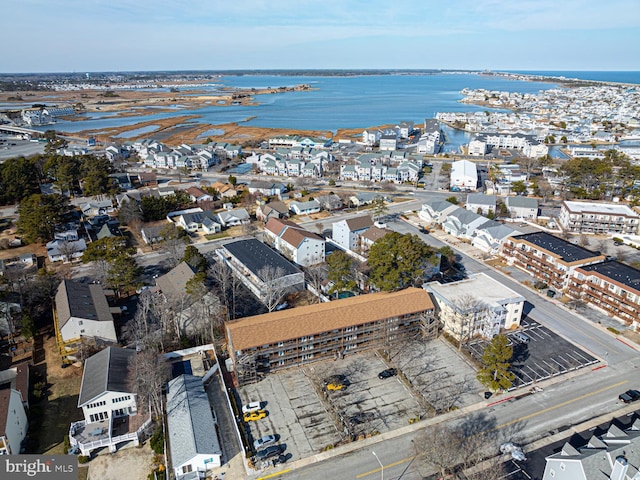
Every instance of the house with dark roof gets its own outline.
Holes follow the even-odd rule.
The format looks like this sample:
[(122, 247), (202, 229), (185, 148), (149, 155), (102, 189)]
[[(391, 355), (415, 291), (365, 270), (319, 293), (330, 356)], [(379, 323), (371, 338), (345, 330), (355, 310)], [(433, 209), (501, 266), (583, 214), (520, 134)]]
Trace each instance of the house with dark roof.
[(216, 250), (217, 256), (230, 267), (234, 275), (259, 299), (265, 303), (274, 290), (289, 292), (304, 290), (304, 273), (296, 268), (296, 266), (263, 243), (256, 239), (247, 239), (228, 243)]
[(565, 293), (572, 298), (578, 299), (610, 315), (618, 318), (628, 324), (635, 322), (640, 322), (640, 270), (616, 261), (605, 261), (605, 262), (577, 267), (572, 273)]
[(159, 225), (147, 225), (141, 228), (140, 233), (142, 238), (147, 245), (150, 245), (158, 243), (164, 240), (163, 233), (166, 224), (161, 224)]
[(104, 291), (100, 285), (82, 283), (69, 280), (63, 280), (58, 287), (55, 298), (54, 313), (55, 328), (67, 351), (71, 354), (82, 338), (89, 338), (98, 342), (117, 343), (117, 338), (112, 313), (119, 309), (112, 310), (107, 301)]
[(167, 299), (178, 299), (185, 295), (186, 295), (187, 283), (196, 275), (190, 265), (183, 261), (166, 274), (161, 276), (156, 279), (156, 284), (158, 288)]
[(0, 455), (18, 455), (21, 451), (21, 447), (26, 437), (28, 426), (28, 421), (26, 411), (28, 407), (28, 377), (29, 369), (28, 364), (22, 363), (12, 368), (0, 372)]
[(206, 233), (216, 233), (221, 231), (222, 226), (219, 219), (219, 215), (214, 213), (211, 211), (202, 211), (196, 212), (184, 213), (173, 218), (176, 225), (192, 233), (202, 229)]
[(547, 457), (542, 480), (634, 480), (640, 478), (640, 420), (636, 419), (630, 428), (624, 431), (615, 425), (611, 425), (603, 435), (592, 435), (586, 444), (575, 448), (571, 443), (567, 442), (560, 451)]
[(421, 334), (428, 338), (437, 333), (437, 325), (434, 315), (434, 305), (427, 291), (417, 288), (409, 288), (395, 292), (381, 292), (284, 310), (244, 318), (225, 324), (230, 355), (234, 364), (238, 382), (243, 383), (255, 381), (265, 372), (308, 363), (329, 358), (341, 358), (346, 355), (385, 345), (405, 335)]
[(290, 217), (289, 209), (285, 203), (280, 201), (273, 201), (266, 204), (259, 205), (256, 210), (256, 217), (257, 219), (266, 223), (269, 219), (273, 218), (277, 218), (281, 219)]
[(544, 232), (533, 233), (511, 236), (504, 241), (501, 254), (509, 264), (521, 269), (537, 279), (558, 290), (564, 290), (568, 285), (569, 279), (576, 268), (599, 263), (605, 261), (606, 257), (598, 252), (594, 252)]
[(266, 243), (273, 247), (290, 260), (299, 265), (304, 266), (309, 266), (324, 262), (325, 256), (325, 240), (317, 234), (308, 231), (297, 224), (291, 221), (272, 218), (267, 223), (264, 230)]
[(366, 232), (369, 228), (373, 226), (373, 221), (370, 215), (363, 215), (356, 217), (339, 221), (332, 224), (332, 237), (333, 241), (342, 247), (347, 250), (356, 251), (360, 244), (360, 236)]
[(150, 416), (139, 411), (134, 385), (133, 371), (136, 354), (136, 350), (113, 347), (108, 347), (88, 358), (85, 362), (78, 403), (83, 412), (84, 420), (72, 423), (69, 434), (71, 446), (83, 455), (89, 455), (95, 448), (108, 447), (110, 452), (115, 452), (118, 444), (132, 440), (138, 446), (140, 434), (151, 421)]
[(212, 413), (208, 397), (204, 389), (201, 377), (187, 374), (183, 374), (168, 382), (166, 395), (167, 399), (166, 409), (167, 413), (168, 437), (171, 461), (176, 479), (181, 480), (203, 478), (209, 469), (221, 466), (222, 462), (222, 450), (218, 439), (217, 426)]

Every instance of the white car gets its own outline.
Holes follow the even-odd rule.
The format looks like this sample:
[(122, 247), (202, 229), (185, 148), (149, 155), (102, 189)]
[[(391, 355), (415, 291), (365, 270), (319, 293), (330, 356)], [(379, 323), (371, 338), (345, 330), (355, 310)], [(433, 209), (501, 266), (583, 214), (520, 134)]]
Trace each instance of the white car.
[(261, 410), (261, 402), (252, 402), (250, 403), (242, 406), (242, 413), (248, 413), (256, 411)]
[(276, 438), (275, 435), (267, 435), (254, 441), (253, 445), (255, 450), (259, 450), (266, 446), (276, 442)]
[(501, 445), (500, 448), (501, 453), (510, 453), (514, 460), (522, 461), (526, 461), (526, 457), (521, 447), (511, 442), (508, 442)]

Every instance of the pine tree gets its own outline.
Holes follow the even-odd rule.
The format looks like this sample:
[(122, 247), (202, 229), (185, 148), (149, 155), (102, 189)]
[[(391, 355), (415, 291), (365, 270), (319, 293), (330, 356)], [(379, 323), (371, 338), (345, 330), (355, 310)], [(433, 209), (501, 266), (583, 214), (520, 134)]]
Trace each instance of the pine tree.
[(515, 378), (515, 374), (509, 370), (511, 365), (510, 360), (513, 354), (513, 348), (509, 346), (507, 337), (503, 335), (497, 335), (489, 343), (485, 349), (482, 358), (482, 362), (483, 366), (478, 373), (477, 379), (489, 389), (494, 390), (507, 389), (512, 386), (512, 383)]

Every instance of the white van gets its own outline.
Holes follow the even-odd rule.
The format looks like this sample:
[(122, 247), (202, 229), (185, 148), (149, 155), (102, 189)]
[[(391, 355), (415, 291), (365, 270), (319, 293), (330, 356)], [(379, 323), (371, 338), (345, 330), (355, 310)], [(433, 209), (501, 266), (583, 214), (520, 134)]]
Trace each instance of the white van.
[(522, 343), (528, 343), (530, 339), (529, 338), (528, 336), (523, 333), (519, 332), (517, 332), (513, 334), (513, 337), (515, 337), (515, 339)]

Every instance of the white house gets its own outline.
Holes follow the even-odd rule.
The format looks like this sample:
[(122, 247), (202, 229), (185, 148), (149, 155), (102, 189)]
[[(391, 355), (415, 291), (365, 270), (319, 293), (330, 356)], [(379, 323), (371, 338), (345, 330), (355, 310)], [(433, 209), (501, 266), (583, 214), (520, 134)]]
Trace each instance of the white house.
[(458, 209), (459, 207), (452, 203), (444, 200), (434, 199), (430, 199), (422, 205), (421, 209), (418, 213), (419, 218), (429, 224), (442, 224), (447, 218), (448, 214)]
[(219, 223), (224, 227), (228, 227), (247, 224), (251, 222), (249, 214), (244, 208), (238, 208), (218, 213), (217, 218)]
[(526, 220), (536, 220), (538, 215), (538, 199), (520, 196), (510, 196), (505, 199), (505, 204), (509, 212), (511, 218), (519, 221)]
[(101, 285), (90, 284), (90, 285), (70, 280), (63, 280), (58, 287), (55, 299), (55, 310), (54, 315), (55, 325), (63, 341), (77, 343), (82, 337), (86, 337), (107, 342), (118, 343), (112, 313)]
[(209, 469), (222, 466), (222, 450), (218, 440), (217, 425), (212, 414), (211, 407), (202, 382), (202, 378), (193, 375), (183, 374), (169, 382), (167, 388), (167, 416), (168, 436), (172, 466), (177, 480), (186, 479), (204, 478)]
[(293, 212), (298, 215), (308, 215), (320, 212), (320, 204), (315, 200), (308, 200), (310, 201), (302, 202), (292, 201), (289, 206), (289, 209)]
[(112, 453), (116, 451), (118, 444), (132, 440), (138, 446), (140, 435), (151, 422), (150, 416), (139, 411), (137, 403), (137, 395), (133, 387), (136, 350), (113, 347), (108, 347), (85, 360), (78, 405), (83, 411), (84, 420), (72, 423), (69, 431), (70, 445), (84, 455), (89, 455), (92, 450), (107, 446)]
[(271, 218), (265, 226), (265, 242), (272, 246), (286, 257), (295, 263), (302, 266), (309, 266), (324, 262), (325, 258), (325, 240), (318, 235), (304, 229), (291, 221)]
[(341, 220), (332, 224), (332, 238), (335, 243), (348, 250), (354, 251), (360, 246), (360, 236), (370, 228), (373, 224), (372, 218), (368, 215), (361, 216), (349, 219)]
[(377, 144), (379, 142), (381, 134), (381, 131), (377, 129), (373, 129), (375, 130), (364, 130), (363, 132), (363, 136), (362, 140), (365, 145), (373, 146)]
[(466, 203), (465, 208), (470, 211), (484, 215), (488, 215), (490, 211), (495, 213), (496, 209), (496, 204), (497, 200), (496, 196), (492, 195), (487, 195), (480, 193), (475, 194), (468, 194)]
[(84, 239), (74, 240), (65, 240), (57, 238), (46, 244), (47, 255), (50, 262), (59, 262), (57, 261), (67, 262), (73, 259), (82, 257), (83, 253), (87, 247)]
[(478, 175), (476, 165), (475, 163), (465, 160), (461, 160), (452, 163), (450, 182), (450, 186), (451, 190), (466, 191), (476, 191), (478, 180)]
[(7, 370), (0, 372), (0, 374), (9, 374), (2, 376), (0, 383), (0, 455), (18, 455), (21, 451), (21, 447), (26, 437), (28, 428), (28, 421), (24, 405), (28, 405), (28, 366), (25, 364), (21, 364), (16, 367), (17, 372), (14, 374), (14, 369)]
[(500, 333), (500, 329), (511, 329), (519, 326), (525, 300), (522, 296), (490, 277), (483, 273), (479, 273), (467, 279), (456, 282), (445, 284), (434, 282), (427, 283), (424, 288), (432, 294), (436, 302), (441, 322), (445, 331), (459, 340), (466, 341), (478, 335), (489, 339)]

